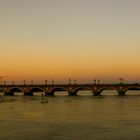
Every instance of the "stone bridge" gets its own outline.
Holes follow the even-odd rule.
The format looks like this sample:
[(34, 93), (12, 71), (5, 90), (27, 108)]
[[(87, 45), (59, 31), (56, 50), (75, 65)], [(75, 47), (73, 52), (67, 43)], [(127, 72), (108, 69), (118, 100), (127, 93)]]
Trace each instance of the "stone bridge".
[(45, 93), (46, 96), (54, 96), (54, 92), (59, 91), (67, 91), (70, 97), (71, 96), (76, 96), (78, 91), (83, 90), (87, 90), (92, 92), (94, 96), (101, 95), (102, 91), (107, 90), (114, 90), (118, 92), (118, 95), (125, 95), (126, 91), (131, 90), (140, 90), (140, 84), (63, 84), (47, 85), (49, 84), (43, 85), (27, 85), (23, 84), (25, 85), (0, 85), (0, 92), (3, 93), (5, 94), (3, 95), (14, 95), (17, 91), (17, 93), (21, 92), (26, 96), (31, 96), (37, 92), (40, 92)]

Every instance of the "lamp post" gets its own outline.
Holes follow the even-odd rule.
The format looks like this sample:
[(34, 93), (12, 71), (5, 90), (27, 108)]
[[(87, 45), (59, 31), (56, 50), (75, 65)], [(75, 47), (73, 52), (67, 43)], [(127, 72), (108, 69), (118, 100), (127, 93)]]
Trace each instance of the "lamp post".
[(98, 86), (100, 84), (100, 80), (98, 80)]
[(24, 86), (26, 84), (26, 80), (24, 78), (24, 82), (23, 80)]
[(52, 87), (54, 84), (54, 80), (52, 80)]
[(48, 82), (46, 79), (45, 82), (46, 87)]
[(6, 85), (6, 79), (4, 82), (4, 85)]
[(120, 76), (119, 80), (121, 85), (122, 78)]
[(124, 82), (124, 78), (122, 78), (122, 85)]
[(71, 85), (71, 78), (69, 78), (68, 81), (69, 81), (69, 85)]
[(13, 87), (15, 83), (13, 80), (12, 83)]
[(33, 80), (31, 80), (31, 85), (33, 85)]
[(75, 86), (77, 81), (75, 78), (74, 81)]
[(94, 79), (94, 86), (96, 83), (96, 79)]
[(125, 79), (120, 77), (119, 80), (120, 80), (120, 84), (123, 84), (124, 80)]
[(0, 76), (0, 83), (2, 86), (3, 77), (4, 76)]

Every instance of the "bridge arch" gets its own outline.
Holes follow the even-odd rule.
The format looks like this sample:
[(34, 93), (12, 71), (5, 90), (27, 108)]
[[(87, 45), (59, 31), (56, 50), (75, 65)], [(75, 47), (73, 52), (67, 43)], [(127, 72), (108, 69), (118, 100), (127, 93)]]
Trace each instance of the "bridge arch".
[(81, 91), (88, 91), (92, 92), (92, 96), (93, 94), (92, 89), (88, 87), (84, 87), (86, 86), (82, 87), (79, 87), (75, 89), (74, 90), (74, 94), (77, 95), (78, 95), (78, 92)]
[(3, 89), (0, 89), (0, 93), (4, 92), (3, 91)]
[(1, 94), (4, 95), (4, 90), (2, 89), (0, 89), (0, 96)]
[(44, 89), (40, 87), (33, 87), (29, 89), (28, 90), (28, 91), (23, 94), (26, 96), (33, 96), (34, 93), (35, 95), (38, 91), (38, 94), (40, 92), (42, 96), (44, 92), (45, 94), (45, 89)]
[(9, 89), (6, 91), (7, 92), (3, 94), (6, 95), (14, 95), (17, 91), (17, 93), (22, 92), (23, 93), (24, 92), (23, 89), (22, 89), (18, 87), (13, 87)]
[(69, 95), (68, 90), (67, 88), (63, 87), (54, 87), (56, 88), (52, 88), (50, 93), (53, 97), (55, 94), (55, 92), (61, 92), (60, 95), (63, 95), (62, 92), (66, 92), (68, 93), (63, 93), (68, 96)]
[[(124, 89), (124, 91), (125, 95), (138, 94), (136, 92), (134, 93), (131, 92), (134, 91), (139, 91), (138, 93), (140, 96), (140, 90), (140, 86), (130, 86), (132, 87), (128, 87)], [(130, 94), (129, 92), (130, 90)], [(127, 94), (127, 92), (128, 92), (128, 93)]]
[(101, 95), (103, 91), (107, 90), (111, 90), (115, 91), (117, 95), (119, 95), (118, 91), (116, 91), (118, 90), (111, 86), (107, 86), (105, 87), (101, 87), (103, 88), (99, 89), (98, 94)]

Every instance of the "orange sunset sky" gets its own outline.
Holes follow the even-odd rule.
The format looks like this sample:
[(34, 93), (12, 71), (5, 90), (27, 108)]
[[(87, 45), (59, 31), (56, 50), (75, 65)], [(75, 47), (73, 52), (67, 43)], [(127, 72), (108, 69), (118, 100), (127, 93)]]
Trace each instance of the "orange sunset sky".
[(56, 82), (67, 82), (68, 78), (75, 79), (80, 82), (92, 82), (94, 78), (99, 79), (103, 82), (118, 82), (118, 79), (121, 75), (127, 82), (139, 82), (140, 80), (140, 35), (140, 1), (136, 0), (0, 0), (0, 75), (8, 75), (5, 80), (9, 81), (14, 80), (21, 83), (25, 78), (28, 83), (32, 79), (39, 83), (45, 80), (56, 80)]

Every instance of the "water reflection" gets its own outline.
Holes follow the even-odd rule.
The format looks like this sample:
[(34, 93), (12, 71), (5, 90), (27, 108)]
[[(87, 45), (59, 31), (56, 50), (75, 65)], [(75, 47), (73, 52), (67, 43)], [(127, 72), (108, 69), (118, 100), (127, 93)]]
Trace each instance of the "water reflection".
[(81, 90), (77, 92), (77, 95), (80, 96), (93, 96), (93, 92), (88, 90), (82, 90), (84, 91)]
[(42, 96), (40, 103), (44, 104), (48, 103), (48, 99), (44, 96)]
[(33, 96), (45, 96), (45, 92), (33, 92)]
[(71, 97), (67, 96), (54, 98), (45, 96), (0, 96), (0, 109), (1, 113), (0, 118), (0, 133), (1, 131), (0, 139), (5, 140), (18, 140), (16, 139), (25, 140), (23, 139), (29, 140), (33, 139), (36, 140), (40, 139), (45, 140), (72, 140), (79, 139), (84, 140), (86, 139), (91, 140), (95, 139), (100, 140), (116, 140), (121, 139), (125, 140), (140, 139), (140, 132), (139, 134), (140, 126), (140, 101), (140, 96), (111, 96), (104, 95), (100, 96), (81, 96)]
[(119, 95), (117, 91), (115, 90), (103, 90), (101, 93), (101, 95)]
[(54, 94), (54, 96), (69, 96), (69, 93), (66, 91), (55, 91)]
[(134, 95), (132, 96), (136, 95), (140, 95), (140, 90), (129, 90), (124, 94), (127, 95)]

